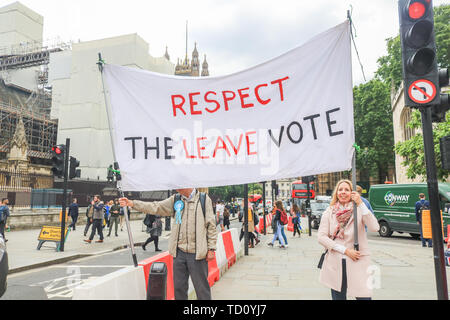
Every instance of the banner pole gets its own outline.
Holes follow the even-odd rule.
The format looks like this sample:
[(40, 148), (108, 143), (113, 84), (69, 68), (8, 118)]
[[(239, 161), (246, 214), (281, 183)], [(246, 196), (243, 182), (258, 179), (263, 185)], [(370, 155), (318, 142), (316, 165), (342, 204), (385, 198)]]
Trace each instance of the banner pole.
[[(103, 69), (104, 61), (102, 60), (101, 53), (98, 53), (99, 60), (97, 63), (101, 76), (103, 90), (104, 96), (107, 115), (108, 124), (114, 161), (114, 170), (120, 170), (116, 157), (115, 149), (114, 144), (112, 133), (110, 113), (109, 108), (103, 76)], [(139, 266), (138, 265), (136, 255), (134, 247), (134, 242), (132, 236), (129, 219), (128, 218), (128, 208), (126, 205), (124, 208), (124, 214), (127, 230), (130, 246), (133, 262), (135, 267)], [(121, 197), (125, 197), (121, 187), (121, 174), (116, 174), (117, 188)]]
[(244, 255), (248, 256), (249, 233), (248, 235), (248, 213), (249, 209), (248, 204), (248, 184), (244, 184), (244, 231)]
[[(354, 249), (359, 252), (358, 232), (357, 207), (356, 202), (353, 201), (353, 205), (354, 223)], [(356, 147), (355, 149), (352, 161), (352, 180), (353, 190), (356, 191)]]

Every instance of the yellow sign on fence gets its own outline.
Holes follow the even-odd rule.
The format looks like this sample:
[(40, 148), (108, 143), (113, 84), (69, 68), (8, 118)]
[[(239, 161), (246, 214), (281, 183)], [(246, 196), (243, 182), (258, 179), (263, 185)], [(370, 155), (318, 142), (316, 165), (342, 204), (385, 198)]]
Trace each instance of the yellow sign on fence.
[[(59, 226), (43, 226), (41, 229), (40, 236), (39, 234), (38, 240), (43, 241), (57, 241), (57, 242), (61, 240), (61, 227)], [(68, 229), (69, 228), (66, 228), (64, 237), (66, 237)]]

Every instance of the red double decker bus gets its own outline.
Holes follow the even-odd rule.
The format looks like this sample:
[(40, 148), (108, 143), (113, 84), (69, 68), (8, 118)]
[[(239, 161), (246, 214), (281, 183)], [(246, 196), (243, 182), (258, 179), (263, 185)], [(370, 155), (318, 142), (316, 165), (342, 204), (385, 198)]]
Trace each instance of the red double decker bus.
[[(297, 202), (293, 199), (306, 199), (308, 198), (307, 189), (307, 184), (302, 182), (302, 180), (298, 180), (293, 182), (292, 181), (291, 190), (291, 196), (294, 202)], [(310, 182), (309, 187), (310, 198), (311, 200), (315, 199), (315, 195), (316, 195), (314, 188), (315, 186), (314, 182)]]

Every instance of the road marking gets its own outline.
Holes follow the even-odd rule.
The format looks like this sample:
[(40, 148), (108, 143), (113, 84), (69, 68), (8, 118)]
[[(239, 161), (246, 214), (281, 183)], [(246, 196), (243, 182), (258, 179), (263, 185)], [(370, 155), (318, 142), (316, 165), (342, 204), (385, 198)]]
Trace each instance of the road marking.
[(71, 268), (75, 267), (80, 268), (123, 268), (133, 266), (132, 264), (128, 265), (65, 265), (51, 266), (54, 268)]

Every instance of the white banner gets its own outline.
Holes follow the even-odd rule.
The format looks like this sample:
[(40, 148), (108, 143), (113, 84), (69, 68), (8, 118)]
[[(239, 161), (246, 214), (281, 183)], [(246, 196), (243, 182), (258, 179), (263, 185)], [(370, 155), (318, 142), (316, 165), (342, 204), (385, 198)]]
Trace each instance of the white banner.
[(347, 170), (351, 169), (354, 137), (351, 56), (349, 23), (345, 22), (313, 38), (302, 46), (292, 50), (275, 59), (241, 72), (225, 76), (211, 77), (186, 77), (166, 75), (115, 65), (104, 65), (104, 73), (111, 112), (111, 124), (115, 153), (122, 175), (122, 187), (124, 191), (145, 191), (230, 185), (265, 181)]

